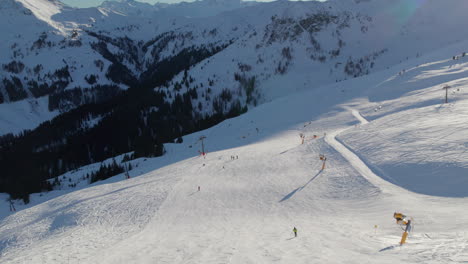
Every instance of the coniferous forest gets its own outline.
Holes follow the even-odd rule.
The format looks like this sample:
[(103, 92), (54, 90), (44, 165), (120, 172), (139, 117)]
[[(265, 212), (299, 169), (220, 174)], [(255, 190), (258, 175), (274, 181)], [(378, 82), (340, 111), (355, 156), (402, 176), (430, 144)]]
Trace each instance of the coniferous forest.
[[(187, 69), (194, 64), (222, 50), (223, 46), (211, 50), (203, 49), (187, 49), (171, 59), (166, 59), (148, 69), (140, 80), (126, 76), (128, 72), (121, 63), (107, 72), (118, 81), (123, 75), (130, 88), (124, 91), (111, 86), (80, 90), (69, 90), (55, 93), (50, 96), (49, 108), (52, 109), (89, 93), (93, 99), (42, 124), (32, 131), (25, 131), (19, 135), (7, 135), (0, 137), (0, 164), (2, 171), (0, 178), (0, 192), (9, 193), (12, 198), (22, 198), (26, 203), (29, 199), (29, 194), (52, 189), (51, 184), (46, 180), (85, 165), (102, 161), (123, 153), (134, 152), (133, 157), (153, 157), (165, 154), (163, 144), (169, 142), (176, 142), (181, 136), (210, 127), (228, 118), (236, 116), (246, 111), (246, 107), (237, 102), (227, 111), (216, 108), (210, 116), (198, 115), (198, 106), (192, 104), (192, 100), (198, 98), (196, 89), (189, 89), (184, 92), (179, 91), (172, 100), (167, 100), (167, 93), (153, 89), (168, 82), (178, 73)], [(107, 169), (104, 174), (108, 178), (110, 172), (120, 173), (118, 169)], [(86, 125), (93, 120), (100, 120), (94, 126)]]

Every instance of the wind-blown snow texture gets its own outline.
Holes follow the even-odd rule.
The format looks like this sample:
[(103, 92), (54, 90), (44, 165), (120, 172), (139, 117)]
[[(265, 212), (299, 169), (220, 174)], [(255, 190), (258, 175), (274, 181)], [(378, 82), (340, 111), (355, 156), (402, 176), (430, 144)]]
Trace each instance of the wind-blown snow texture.
[[(467, 40), (448, 45), (371, 74), (338, 83), (318, 85), (298, 71), (299, 83), (292, 78), (284, 91), (281, 82), (271, 84), (270, 102), (265, 103), (236, 118), (227, 120), (210, 129), (183, 137), (183, 143), (166, 145), (167, 153), (160, 158), (132, 160), (131, 180), (124, 180), (124, 174), (88, 186), (82, 176), (97, 169), (100, 164), (93, 164), (60, 177), (77, 183), (77, 187), (67, 187), (65, 182), (60, 190), (32, 195), (31, 204), (24, 206), (15, 201), (18, 212), (8, 214), (8, 202), (0, 204), (3, 219), (0, 223), (0, 263), (316, 263), (466, 263), (468, 256), (467, 226), (468, 168), (467, 120), (468, 116), (468, 56), (462, 56), (468, 47)], [(402, 232), (391, 217), (396, 210), (414, 218), (415, 227), (404, 246), (398, 246)], [(197, 155), (201, 145), (199, 138), (206, 135), (204, 143), (208, 154), (205, 159)], [(444, 85), (450, 85), (449, 103), (445, 103)], [(327, 156), (325, 170), (321, 171), (320, 154)], [(294, 238), (292, 232), (294, 225), (298, 230), (298, 237)], [(305, 144), (301, 144), (300, 132), (306, 136)]]

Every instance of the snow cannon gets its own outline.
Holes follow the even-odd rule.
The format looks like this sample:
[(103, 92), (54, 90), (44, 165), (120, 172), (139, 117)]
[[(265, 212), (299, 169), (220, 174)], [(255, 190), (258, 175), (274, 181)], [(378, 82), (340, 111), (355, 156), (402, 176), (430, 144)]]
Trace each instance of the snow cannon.
[(396, 218), (396, 223), (400, 225), (407, 225), (408, 221), (406, 220), (406, 216), (404, 214), (395, 212), (394, 215), (395, 220)]
[(402, 245), (407, 242), (406, 241), (408, 234), (411, 231), (412, 227), (412, 220), (408, 219), (407, 218), (404, 214), (395, 212), (394, 215), (395, 220), (396, 218), (396, 223), (400, 225), (400, 226), (404, 226), (404, 230), (400, 243), (400, 245)]

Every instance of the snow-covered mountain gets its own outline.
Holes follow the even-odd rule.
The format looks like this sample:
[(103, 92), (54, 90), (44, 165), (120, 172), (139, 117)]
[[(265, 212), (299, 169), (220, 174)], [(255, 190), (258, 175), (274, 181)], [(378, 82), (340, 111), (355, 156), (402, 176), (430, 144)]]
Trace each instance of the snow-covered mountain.
[[(116, 86), (120, 89), (125, 89), (137, 83), (140, 74), (144, 73), (143, 60), (147, 57), (153, 57), (153, 62), (158, 54), (146, 54), (147, 42), (163, 34), (170, 34), (173, 29), (189, 24), (192, 20), (178, 14), (176, 6), (159, 7), (133, 1), (105, 2), (98, 8), (75, 9), (66, 6), (57, 1), (40, 0), (36, 1), (20, 0), (8, 0), (0, 6), (1, 18), (0, 29), (4, 36), (0, 42), (0, 62), (2, 66), (0, 70), (0, 102), (5, 110), (0, 113), (2, 122), (0, 134), (17, 133), (25, 129), (35, 128), (41, 122), (48, 120), (59, 112), (63, 112), (82, 104), (96, 101), (97, 94), (102, 87)], [(203, 0), (195, 3), (185, 4), (183, 8), (199, 8), (205, 10), (204, 16), (213, 15), (232, 8), (205, 9), (206, 4)], [(28, 100), (32, 106), (45, 101), (47, 107), (38, 112), (20, 101)], [(82, 91), (89, 90), (71, 100), (66, 95), (77, 89)], [(58, 98), (63, 98), (64, 94), (68, 99), (52, 102), (48, 101), (51, 94)], [(14, 112), (15, 118), (5, 115)], [(211, 38), (207, 38), (204, 44), (208, 45)], [(123, 71), (125, 76), (117, 76)], [(31, 122), (32, 117), (39, 122)]]
[[(4, 0), (0, 5), (0, 30), (7, 37), (0, 40), (1, 134), (37, 128), (20, 136), (0, 136), (0, 205), (0, 263), (414, 263), (465, 263), (468, 259), (467, 227), (468, 167), (468, 60), (467, 1), (409, 0), (335, 0), (324, 2), (286, 2), (223, 5), (212, 1), (153, 6), (132, 1), (108, 2), (97, 8), (74, 9), (52, 0)], [(405, 245), (399, 246), (402, 231), (391, 216), (396, 211), (406, 214), (414, 225)], [(196, 16), (185, 13), (188, 8), (203, 10)], [(297, 238), (292, 235), (293, 226), (299, 230)]]
[[(8, 202), (0, 203), (3, 219), (0, 223), (0, 263), (302, 263), (464, 263), (468, 258), (466, 231), (468, 215), (465, 211), (468, 193), (468, 155), (466, 142), (468, 107), (468, 41), (461, 42), (429, 52), (378, 72), (332, 84), (309, 87), (263, 104), (238, 117), (226, 120), (209, 129), (184, 136), (182, 143), (165, 145), (167, 152), (161, 157), (123, 161), (123, 156), (115, 157), (116, 162), (132, 166), (129, 179), (122, 173), (88, 187), (88, 175), (98, 170), (102, 164), (96, 163), (62, 175), (57, 181), (61, 187), (51, 192), (32, 195), (30, 204), (26, 205), (13, 201), (18, 211), (9, 213)], [(413, 229), (404, 245), (398, 245), (403, 232), (392, 217), (395, 211), (405, 213), (413, 222)], [(207, 156), (199, 156), (202, 135)], [(445, 85), (450, 85), (449, 102), (445, 104)], [(291, 231), (295, 226), (299, 230), (296, 238)], [(113, 163), (111, 158), (103, 163)]]
[[(0, 27), (5, 37), (0, 41), (0, 80), (0, 101), (5, 111), (0, 112), (1, 134), (31, 129), (61, 112), (65, 112), (82, 104), (108, 100), (123, 90), (143, 83), (145, 87), (152, 86), (174, 97), (186, 82), (184, 89), (195, 89), (203, 94), (210, 87), (210, 100), (192, 102), (200, 105), (199, 115), (214, 113), (219, 106), (215, 99), (224, 92), (229, 91), (244, 105), (252, 105), (268, 101), (292, 92), (289, 88), (302, 89), (310, 84), (319, 85), (343, 80), (382, 70), (406, 60), (464, 39), (466, 28), (458, 26), (467, 22), (463, 12), (466, 2), (459, 0), (443, 3), (435, 0), (421, 1), (374, 0), (368, 1), (289, 2), (285, 1), (247, 4), (239, 1), (200, 1), (170, 5), (151, 5), (134, 1), (109, 1), (96, 8), (77, 9), (68, 7), (57, 1), (37, 0), (9, 0), (2, 2)], [(163, 68), (180, 64), (178, 60), (187, 61), (186, 65), (161, 77)], [(27, 105), (45, 104), (49, 107), (36, 111)], [(3, 113), (16, 113), (14, 122)], [(101, 97), (103, 89), (108, 96)], [(194, 52), (202, 55), (193, 57)]]

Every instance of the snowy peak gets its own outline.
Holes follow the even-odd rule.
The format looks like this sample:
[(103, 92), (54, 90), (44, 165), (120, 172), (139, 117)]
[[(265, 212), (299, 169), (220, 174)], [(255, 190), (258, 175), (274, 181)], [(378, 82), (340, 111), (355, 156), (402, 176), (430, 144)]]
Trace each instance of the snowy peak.
[(51, 20), (51, 17), (56, 14), (61, 12), (61, 11), (65, 6), (64, 4), (58, 1), (52, 0), (15, 0), (20, 3), (24, 6), (24, 7), (28, 9), (37, 17), (42, 20)]
[(183, 2), (175, 4), (158, 4), (152, 5), (132, 0), (122, 0), (118, 1), (104, 1), (99, 8), (104, 10), (126, 15), (150, 16), (154, 16), (154, 12), (160, 11), (159, 15), (169, 15), (175, 17), (200, 17), (213, 16), (225, 11), (233, 10), (245, 6), (238, 0), (206, 0), (191, 2)]
[(53, 19), (53, 16), (62, 12), (66, 6), (59, 1), (55, 0), (15, 0), (31, 12), (38, 19), (45, 22), (56, 29), (63, 34), (65, 34), (65, 30), (63, 26), (58, 22)]
[(119, 1), (105, 1), (100, 5), (99, 9), (103, 9), (126, 15), (148, 15), (148, 12), (153, 12), (157, 9), (155, 7), (149, 4), (135, 1), (133, 0), (123, 0)]
[(161, 6), (164, 11), (169, 13), (174, 16), (193, 17), (203, 17), (214, 16), (220, 13), (237, 9), (248, 5), (244, 4), (237, 0), (201, 0), (203, 1), (187, 2), (182, 2), (177, 4), (173, 4), (165, 6)]

